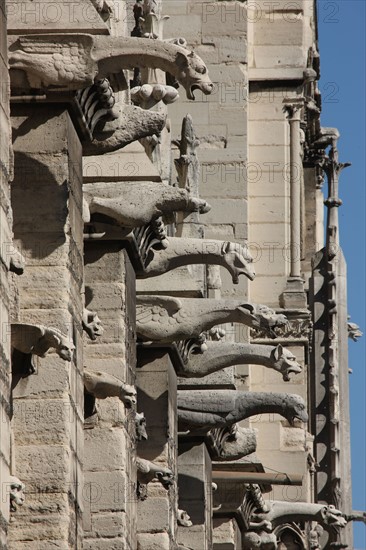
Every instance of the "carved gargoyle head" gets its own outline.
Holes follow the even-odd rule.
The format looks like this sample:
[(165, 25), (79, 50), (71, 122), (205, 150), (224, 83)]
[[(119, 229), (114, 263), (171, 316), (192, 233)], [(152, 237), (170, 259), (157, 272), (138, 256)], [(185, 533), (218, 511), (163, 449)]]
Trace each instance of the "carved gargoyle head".
[(332, 505), (328, 505), (323, 507), (321, 512), (323, 521), (323, 525), (326, 525), (335, 529), (343, 528), (347, 525), (347, 521), (342, 512), (337, 509)]
[(144, 415), (144, 413), (136, 413), (135, 417), (136, 437), (137, 441), (147, 440), (148, 438), (146, 427), (146, 419)]
[(120, 390), (120, 397), (119, 395), (120, 400), (124, 402), (125, 406), (128, 408), (130, 408), (137, 403), (137, 394), (136, 390), (133, 386), (125, 384), (122, 384)]
[(286, 397), (286, 405), (284, 415), (292, 427), (295, 425), (295, 421), (298, 420), (305, 423), (308, 421), (308, 414), (306, 410), (305, 402), (300, 396), (293, 394), (288, 394)]
[(55, 336), (55, 340), (57, 344), (55, 347), (56, 351), (60, 358), (61, 358), (66, 361), (71, 361), (73, 357), (75, 346), (70, 340), (66, 338), (62, 335), (60, 337), (56, 335)]
[(84, 330), (88, 335), (91, 340), (96, 341), (97, 337), (102, 335), (104, 331), (101, 321), (96, 312), (91, 311), (85, 308), (83, 312), (82, 321), (82, 325)]
[(206, 65), (200, 57), (192, 51), (187, 54), (179, 53), (176, 62), (180, 69), (178, 80), (185, 88), (188, 99), (193, 100), (195, 99), (193, 92), (197, 89), (201, 90), (206, 95), (212, 94), (213, 88), (213, 84), (208, 75), (208, 71)]
[(174, 476), (171, 470), (167, 468), (162, 468), (162, 470), (157, 472), (156, 473), (156, 477), (165, 489), (168, 490), (170, 486), (174, 485)]
[(267, 306), (262, 304), (257, 304), (255, 312), (260, 321), (260, 327), (268, 329), (270, 333), (274, 327), (279, 327), (288, 325), (289, 322), (286, 316), (282, 314), (278, 314), (272, 309)]
[(237, 243), (230, 242), (226, 242), (223, 247), (223, 255), (227, 268), (231, 274), (234, 284), (238, 284), (239, 280), (239, 276), (243, 274), (251, 280), (254, 280), (255, 276), (255, 272), (252, 266), (253, 259), (246, 247), (243, 246)]
[(290, 374), (298, 374), (302, 371), (302, 367), (297, 361), (295, 355), (294, 355), (280, 344), (275, 347), (271, 353), (271, 358), (273, 361), (273, 368), (282, 374), (284, 381), (289, 381), (291, 377)]
[(18, 506), (23, 506), (25, 500), (24, 489), (25, 491), (25, 486), (18, 478), (14, 476), (10, 476), (9, 482), (10, 484), (10, 511), (15, 512)]
[(184, 510), (178, 509), (177, 517), (177, 521), (178, 525), (185, 527), (189, 527), (193, 525), (193, 524), (188, 513)]

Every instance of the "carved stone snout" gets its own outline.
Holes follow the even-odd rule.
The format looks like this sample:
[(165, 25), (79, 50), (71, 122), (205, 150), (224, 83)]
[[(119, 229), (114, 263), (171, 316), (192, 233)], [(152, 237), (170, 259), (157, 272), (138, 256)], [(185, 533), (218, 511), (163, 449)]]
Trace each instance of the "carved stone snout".
[(13, 249), (13, 250), (10, 256), (9, 269), (12, 272), (18, 275), (19, 275), (23, 274), (25, 267), (25, 259), (23, 255), (17, 249)]
[(104, 399), (110, 397), (118, 397), (128, 408), (137, 403), (137, 394), (136, 390), (133, 386), (125, 384), (120, 380), (114, 376), (104, 372), (90, 371), (84, 368), (84, 385), (87, 391), (97, 399)]
[(94, 341), (100, 336), (104, 333), (104, 329), (100, 320), (96, 312), (91, 311), (85, 308), (84, 308), (82, 320), (82, 325), (84, 330), (88, 335), (90, 339)]

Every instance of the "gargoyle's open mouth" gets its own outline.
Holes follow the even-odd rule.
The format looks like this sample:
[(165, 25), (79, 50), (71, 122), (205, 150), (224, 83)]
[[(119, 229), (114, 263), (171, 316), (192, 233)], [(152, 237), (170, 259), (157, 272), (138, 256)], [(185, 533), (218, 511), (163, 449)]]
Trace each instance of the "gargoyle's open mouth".
[(301, 422), (304, 423), (308, 422), (308, 415), (306, 411), (302, 411), (297, 414), (295, 414), (289, 418), (289, 422), (291, 426), (295, 426), (296, 420)]
[(294, 377), (291, 375), (296, 375), (301, 373), (302, 371), (302, 367), (299, 365), (294, 365), (293, 367), (289, 367), (285, 373), (283, 373), (283, 380), (287, 382), (291, 380)]
[(195, 100), (195, 97), (193, 92), (196, 90), (201, 90), (205, 95), (209, 95), (212, 93), (213, 89), (213, 83), (201, 83), (199, 84), (193, 84), (187, 92), (187, 98), (191, 100)]

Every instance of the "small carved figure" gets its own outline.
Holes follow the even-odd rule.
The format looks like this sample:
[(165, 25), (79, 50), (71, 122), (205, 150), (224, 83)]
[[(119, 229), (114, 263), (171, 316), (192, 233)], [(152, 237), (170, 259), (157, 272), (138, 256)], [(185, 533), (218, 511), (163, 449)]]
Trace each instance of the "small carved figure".
[(185, 88), (188, 99), (194, 99), (194, 90), (199, 89), (206, 94), (212, 93), (213, 85), (208, 76), (207, 67), (198, 55), (180, 46), (159, 40), (152, 40), (147, 38), (129, 37), (94, 36), (87, 34), (50, 34), (46, 35), (29, 35), (19, 36), (17, 42), (11, 45), (9, 53), (9, 64), (11, 69), (18, 69), (26, 71), (31, 89), (47, 87), (58, 89), (66, 87), (70, 90), (77, 90), (92, 85), (95, 79), (100, 80), (123, 70), (132, 70), (137, 67), (141, 68), (160, 69), (173, 75)]
[(203, 264), (207, 265), (211, 264), (223, 266), (231, 273), (234, 285), (238, 283), (240, 275), (244, 275), (251, 280), (256, 276), (252, 265), (253, 259), (248, 250), (243, 246), (237, 243), (203, 239), (178, 238), (170, 237), (166, 241), (167, 245), (165, 248), (159, 247), (159, 250), (151, 248), (145, 266), (145, 277), (156, 276), (185, 265), (198, 264)]
[(189, 515), (188, 514), (185, 510), (178, 509), (177, 514), (177, 522), (179, 526), (185, 527), (189, 527), (193, 525)]
[(100, 121), (93, 132), (93, 141), (83, 143), (83, 156), (96, 155), (116, 151), (137, 140), (154, 135), (159, 135), (166, 123), (166, 114), (158, 112), (145, 110), (135, 106), (119, 104), (113, 108), (117, 115), (115, 119), (110, 121)]
[(167, 105), (173, 103), (179, 99), (179, 94), (175, 87), (159, 84), (143, 84), (145, 85), (135, 87), (130, 90), (131, 98), (134, 104), (143, 107), (143, 109), (149, 109), (161, 101)]
[[(347, 324), (348, 330), (348, 337), (354, 341), (357, 342), (359, 338), (361, 338), (363, 335), (362, 331), (361, 331), (359, 326), (355, 323), (351, 322), (348, 320)], [(350, 316), (348, 316), (348, 319), (350, 319)]]
[(219, 343), (207, 341), (206, 344), (206, 350), (202, 350), (201, 353), (191, 353), (188, 360), (184, 366), (184, 370), (178, 374), (184, 377), (202, 377), (227, 367), (240, 364), (261, 365), (281, 373), (284, 381), (289, 381), (292, 374), (297, 374), (302, 371), (302, 367), (297, 361), (294, 355), (280, 344), (276, 346), (264, 345), (248, 343), (224, 342)]
[(9, 480), (10, 488), (10, 512), (16, 512), (19, 506), (23, 506), (25, 499), (24, 491), (25, 489), (25, 485), (18, 478), (14, 476), (10, 476)]
[(9, 270), (14, 273), (18, 275), (19, 275), (23, 274), (25, 266), (25, 259), (23, 255), (16, 249), (13, 249), (13, 251), (10, 257), (10, 261)]
[(110, 397), (118, 397), (128, 408), (137, 403), (136, 398), (137, 393), (134, 387), (124, 383), (114, 376), (104, 372), (90, 371), (84, 369), (84, 385), (88, 393), (89, 393), (98, 399), (104, 399)]
[(196, 211), (203, 213), (210, 211), (210, 207), (206, 201), (191, 197), (187, 191), (162, 183), (151, 182), (135, 183), (124, 182), (120, 184), (107, 185), (99, 184), (85, 184), (85, 197), (89, 204), (90, 214), (100, 214), (110, 217), (119, 225), (126, 227), (137, 227), (145, 225), (162, 216), (168, 216), (177, 211), (184, 211), (189, 212)]
[(253, 327), (261, 327), (263, 322), (267, 327), (271, 311), (271, 318), (274, 325), (276, 318), (280, 317), (282, 323), (282, 316), (278, 316), (267, 307), (256, 304), (247, 303), (237, 300), (224, 299), (176, 298), (168, 296), (151, 296), (147, 295), (137, 297), (137, 332), (140, 339), (150, 341), (157, 341), (165, 343), (199, 337), (202, 332), (208, 330), (216, 325), (231, 322), (241, 323)]
[(97, 313), (84, 308), (83, 312), (82, 323), (83, 328), (88, 335), (91, 340), (96, 341), (97, 337), (102, 335), (104, 331), (101, 321), (98, 316)]
[(45, 357), (49, 349), (54, 348), (59, 357), (66, 361), (71, 361), (75, 347), (71, 340), (57, 329), (40, 325), (34, 325), (22, 323), (11, 323), (11, 342), (12, 348), (16, 350), (25, 356), (25, 361), (30, 374), (35, 372), (32, 355), (36, 355), (41, 357)]
[(136, 436), (136, 440), (138, 441), (147, 440), (148, 438), (146, 427), (146, 419), (144, 414), (143, 412), (141, 413), (136, 413), (135, 418)]
[(304, 422), (308, 421), (305, 403), (299, 395), (282, 393), (258, 392), (245, 392), (234, 390), (178, 390), (178, 414), (179, 430), (186, 430), (207, 432), (211, 429), (230, 425), (255, 415), (266, 413), (276, 413), (282, 416), (293, 426), (296, 419)]
[(137, 493), (140, 499), (143, 500), (147, 498), (146, 486), (155, 479), (159, 481), (163, 487), (167, 490), (174, 484), (174, 476), (171, 470), (159, 464), (138, 457), (136, 458), (137, 470), (137, 476), (138, 484)]

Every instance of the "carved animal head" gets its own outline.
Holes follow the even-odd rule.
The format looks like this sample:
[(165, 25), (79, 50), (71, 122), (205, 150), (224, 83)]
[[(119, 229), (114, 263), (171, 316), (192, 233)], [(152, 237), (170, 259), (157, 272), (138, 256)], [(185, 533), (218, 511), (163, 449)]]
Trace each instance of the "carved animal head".
[(278, 346), (274, 347), (271, 353), (271, 358), (273, 362), (273, 368), (282, 374), (284, 381), (289, 381), (291, 377), (289, 376), (292, 374), (298, 374), (302, 371), (302, 367), (297, 361), (295, 356), (288, 350), (280, 344)]
[(256, 309), (255, 307), (255, 312), (260, 321), (260, 326), (264, 328), (272, 329), (274, 327), (278, 327), (283, 326), (288, 324), (288, 320), (286, 316), (282, 314), (278, 314), (272, 309), (265, 305), (261, 304), (257, 304)]
[(102, 335), (104, 331), (101, 321), (98, 316), (96, 312), (91, 311), (87, 309), (84, 309), (82, 320), (82, 324), (83, 328), (88, 335), (90, 339), (94, 341), (97, 337)]
[(255, 276), (255, 272), (251, 265), (253, 263), (253, 259), (246, 247), (243, 246), (237, 243), (230, 242), (226, 242), (223, 247), (222, 252), (227, 268), (231, 273), (234, 284), (238, 284), (240, 275), (243, 274), (251, 280), (254, 280)]
[(25, 491), (25, 486), (18, 478), (14, 476), (10, 476), (9, 482), (10, 484), (10, 511), (15, 512), (18, 506), (22, 506), (25, 500), (24, 489)]
[(323, 524), (335, 529), (339, 528), (343, 528), (347, 525), (347, 521), (342, 512), (338, 510), (332, 505), (328, 505), (323, 507), (321, 511), (323, 522)]
[(135, 387), (130, 385), (124, 384), (122, 384), (120, 390), (120, 395), (119, 397), (124, 403), (128, 408), (131, 407), (137, 403), (137, 393)]
[(200, 57), (192, 51), (189, 53), (179, 53), (177, 59), (177, 64), (179, 67), (179, 72), (176, 76), (179, 81), (185, 88), (188, 99), (193, 100), (195, 99), (193, 92), (197, 89), (199, 89), (206, 95), (212, 94), (213, 88), (213, 84), (208, 75), (208, 71), (206, 65)]
[(201, 213), (201, 214), (209, 212), (211, 209), (211, 205), (205, 201), (205, 200), (193, 197), (190, 197), (189, 200), (190, 206), (192, 210), (192, 211)]
[(64, 359), (66, 361), (71, 361), (72, 359), (75, 348), (75, 345), (67, 338), (60, 333), (58, 334), (54, 334), (55, 342), (54, 346), (56, 351), (60, 358)]
[(136, 438), (139, 441), (148, 439), (148, 437), (146, 429), (146, 417), (145, 419), (144, 413), (136, 413), (135, 418)]
[(170, 469), (166, 468), (162, 468), (161, 471), (156, 472), (156, 477), (166, 490), (168, 490), (170, 486), (174, 485), (174, 477), (173, 473)]
[(188, 513), (184, 510), (178, 509), (177, 517), (177, 521), (178, 525), (185, 527), (189, 527), (193, 525), (193, 524)]
[(244, 303), (236, 307), (236, 312), (239, 314), (236, 322), (242, 323), (254, 328), (259, 328), (261, 325), (261, 317), (257, 315), (256, 309), (252, 304), (248, 303)]
[(286, 397), (286, 403), (284, 415), (292, 427), (294, 426), (296, 418), (304, 423), (308, 421), (308, 415), (305, 404), (304, 400), (299, 396), (295, 394), (288, 394)]

